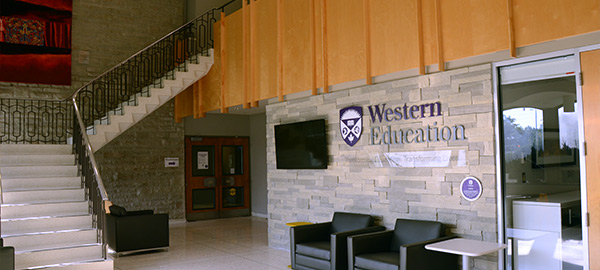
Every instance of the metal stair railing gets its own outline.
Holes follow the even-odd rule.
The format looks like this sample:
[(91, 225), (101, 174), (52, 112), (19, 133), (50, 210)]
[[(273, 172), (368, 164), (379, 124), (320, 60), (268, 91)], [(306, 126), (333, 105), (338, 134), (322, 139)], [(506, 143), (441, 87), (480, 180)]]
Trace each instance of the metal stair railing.
[[(69, 139), (73, 138), (73, 150), (89, 203), (89, 210), (94, 218), (94, 224), (98, 231), (98, 240), (105, 248), (104, 221), (108, 196), (99, 173), (87, 133), (88, 129), (93, 126), (95, 121), (106, 119), (109, 112), (122, 113), (123, 105), (135, 105), (134, 97), (148, 95), (151, 87), (162, 87), (164, 79), (174, 80), (176, 71), (185, 71), (188, 63), (198, 63), (199, 56), (208, 56), (209, 50), (214, 47), (213, 34), (213, 25), (217, 20), (218, 14), (235, 1), (233, 0), (218, 8), (214, 8), (176, 29), (170, 33), (94, 79), (74, 92), (69, 98), (62, 100), (0, 99), (0, 144), (40, 143), (45, 144), (67, 144)], [(106, 247), (102, 257), (106, 258)]]

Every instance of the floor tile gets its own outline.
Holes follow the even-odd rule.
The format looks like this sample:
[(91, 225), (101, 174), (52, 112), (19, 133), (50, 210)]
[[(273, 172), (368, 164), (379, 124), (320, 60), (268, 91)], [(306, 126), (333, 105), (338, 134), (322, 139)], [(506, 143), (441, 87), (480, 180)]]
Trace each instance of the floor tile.
[(173, 222), (170, 226), (170, 247), (168, 251), (145, 252), (127, 255), (114, 258), (116, 270), (186, 269), (235, 270), (239, 269), (250, 270), (280, 270), (289, 269), (289, 252), (268, 247), (267, 220), (263, 218), (251, 217), (245, 217), (191, 222)]

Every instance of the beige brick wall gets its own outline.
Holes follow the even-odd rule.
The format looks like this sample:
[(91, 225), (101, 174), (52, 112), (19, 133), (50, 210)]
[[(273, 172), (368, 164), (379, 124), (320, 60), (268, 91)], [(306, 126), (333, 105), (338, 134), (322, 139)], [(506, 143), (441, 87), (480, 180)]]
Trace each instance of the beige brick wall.
[[(447, 225), (449, 233), (468, 238), (491, 241), (497, 241), (497, 216), (494, 150), (494, 135), (492, 77), (491, 64), (483, 65), (367, 86), (267, 105), (267, 140), (269, 243), (271, 247), (289, 249), (289, 229), (284, 223), (296, 221), (320, 222), (330, 220), (334, 211), (360, 212), (375, 215), (380, 223), (392, 229), (396, 218), (405, 218), (441, 221)], [(330, 160), (328, 170), (276, 170), (274, 126), (278, 124), (325, 118), (327, 123)], [(461, 125), (465, 128), (466, 139), (434, 142), (387, 145), (369, 145), (370, 127), (380, 126), (383, 132), (389, 124), (393, 130), (425, 128), (435, 124), (439, 127)], [(384, 152), (442, 151), (450, 150), (455, 158), (462, 152), (464, 162), (453, 161), (446, 167), (399, 168), (386, 166), (380, 167), (373, 161), (373, 157), (384, 158)], [(387, 123), (372, 123), (367, 106), (386, 103), (388, 107), (438, 102), (442, 103), (442, 116), (429, 118), (404, 120)], [(351, 105), (363, 107), (363, 131), (361, 140), (353, 147), (346, 145), (339, 132), (339, 110)], [(471, 203), (460, 196), (459, 183), (467, 176), (474, 176), (481, 180), (484, 194), (477, 200)], [(474, 265), (476, 269), (491, 269), (496, 266), (497, 257), (493, 255), (476, 258)]]
[[(76, 90), (99, 75), (183, 24), (185, 0), (73, 0), (72, 29), (72, 86), (60, 86), (16, 83), (0, 82), (0, 98), (62, 99), (72, 94)], [(79, 54), (89, 54), (89, 63), (79, 63)]]
[[(149, 115), (99, 150), (95, 154), (101, 175), (109, 197), (115, 204), (120, 205), (130, 210), (152, 209), (159, 213), (168, 213), (171, 219), (182, 219), (185, 215), (184, 185), (185, 181), (184, 138), (184, 127), (182, 123), (174, 123), (174, 101), (170, 101)], [(164, 166), (164, 161), (166, 157), (173, 158), (179, 158), (180, 166), (173, 168)]]

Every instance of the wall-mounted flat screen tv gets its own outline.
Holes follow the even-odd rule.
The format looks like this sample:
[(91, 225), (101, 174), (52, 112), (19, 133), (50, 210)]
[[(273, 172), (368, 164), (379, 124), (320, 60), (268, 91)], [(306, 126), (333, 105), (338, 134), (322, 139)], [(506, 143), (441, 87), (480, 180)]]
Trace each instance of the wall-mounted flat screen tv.
[(328, 164), (328, 159), (327, 138), (325, 120), (321, 119), (287, 124), (276, 125), (274, 129), (275, 133), (276, 161), (277, 169), (326, 169)]

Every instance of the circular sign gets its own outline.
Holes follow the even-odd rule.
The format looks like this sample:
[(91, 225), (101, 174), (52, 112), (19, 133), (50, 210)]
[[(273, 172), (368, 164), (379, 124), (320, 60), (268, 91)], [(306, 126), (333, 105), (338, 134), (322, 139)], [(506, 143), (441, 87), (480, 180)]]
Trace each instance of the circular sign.
[(230, 196), (235, 196), (236, 194), (236, 189), (235, 188), (231, 188), (229, 191)]
[(478, 200), (482, 193), (482, 184), (477, 178), (469, 176), (462, 180), (461, 184), (460, 185), (460, 191), (463, 198), (469, 201), (473, 201)]

